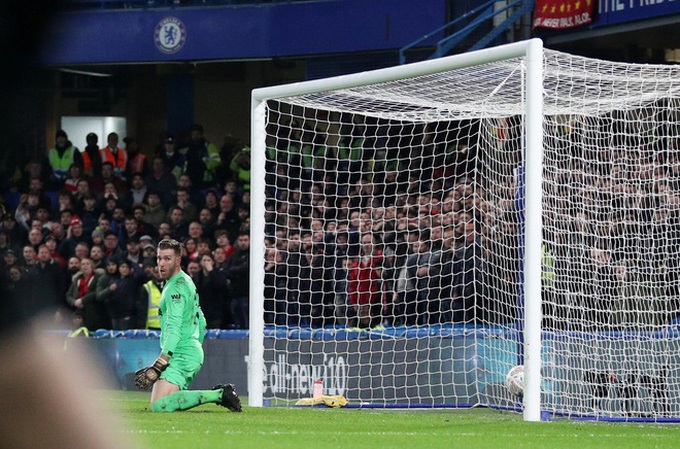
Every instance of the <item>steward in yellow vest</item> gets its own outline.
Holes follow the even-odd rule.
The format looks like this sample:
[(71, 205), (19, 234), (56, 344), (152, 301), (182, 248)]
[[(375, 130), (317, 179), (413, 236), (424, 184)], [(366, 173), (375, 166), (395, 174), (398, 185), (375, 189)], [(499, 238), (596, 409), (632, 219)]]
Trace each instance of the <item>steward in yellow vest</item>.
[(138, 325), (144, 325), (144, 329), (155, 330), (160, 330), (159, 306), (160, 302), (163, 283), (160, 277), (157, 265), (146, 272), (151, 274), (151, 280), (142, 285), (139, 293), (138, 308), (139, 306)]
[(75, 161), (75, 155), (78, 151), (71, 143), (68, 139), (66, 134), (62, 129), (56, 132), (56, 146), (48, 151), (48, 157), (49, 163), (52, 169), (51, 181), (53, 182), (54, 188), (59, 189), (63, 187), (70, 167)]
[(555, 267), (555, 260), (554, 256), (546, 244), (542, 244), (542, 282), (543, 288), (553, 288), (554, 286), (556, 276)]

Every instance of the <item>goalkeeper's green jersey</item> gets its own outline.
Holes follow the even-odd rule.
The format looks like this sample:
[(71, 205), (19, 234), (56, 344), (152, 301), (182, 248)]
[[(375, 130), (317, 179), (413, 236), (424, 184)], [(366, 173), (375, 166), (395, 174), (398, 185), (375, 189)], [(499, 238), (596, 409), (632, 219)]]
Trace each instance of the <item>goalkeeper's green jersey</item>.
[(199, 299), (194, 282), (187, 273), (180, 271), (171, 277), (163, 288), (159, 308), (161, 331), (160, 342), (162, 353), (172, 356), (175, 352), (188, 353), (196, 351), (202, 352), (202, 344), (205, 333), (206, 322), (199, 304)]

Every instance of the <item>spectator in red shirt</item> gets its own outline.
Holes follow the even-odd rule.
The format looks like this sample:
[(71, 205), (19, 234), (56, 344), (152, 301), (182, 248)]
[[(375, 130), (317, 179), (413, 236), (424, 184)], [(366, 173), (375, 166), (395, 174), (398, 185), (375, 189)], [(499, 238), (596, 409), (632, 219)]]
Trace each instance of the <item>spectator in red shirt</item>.
[(349, 300), (354, 310), (356, 325), (361, 328), (375, 327), (381, 324), (382, 301), (381, 286), (381, 280), (383, 257), (382, 251), (377, 248), (375, 238), (372, 233), (366, 233), (361, 236), (361, 248), (359, 254), (351, 263), (349, 269)]

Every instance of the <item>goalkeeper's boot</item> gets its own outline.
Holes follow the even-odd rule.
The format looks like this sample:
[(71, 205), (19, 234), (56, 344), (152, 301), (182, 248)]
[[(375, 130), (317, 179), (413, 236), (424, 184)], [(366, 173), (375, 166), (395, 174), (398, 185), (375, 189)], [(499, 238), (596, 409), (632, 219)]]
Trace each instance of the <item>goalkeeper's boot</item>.
[(221, 399), (218, 405), (225, 407), (234, 412), (242, 412), (242, 406), (240, 398), (236, 392), (233, 384), (220, 384), (212, 388), (213, 390), (222, 389), (223, 391)]

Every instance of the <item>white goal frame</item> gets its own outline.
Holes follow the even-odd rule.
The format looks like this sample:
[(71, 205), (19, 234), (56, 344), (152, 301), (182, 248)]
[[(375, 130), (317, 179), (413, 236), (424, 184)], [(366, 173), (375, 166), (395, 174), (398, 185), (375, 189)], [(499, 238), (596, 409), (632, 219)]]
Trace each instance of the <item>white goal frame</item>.
[(541, 270), (542, 222), (543, 100), (543, 45), (540, 39), (525, 41), (453, 56), (390, 68), (324, 79), (263, 88), (253, 90), (251, 100), (251, 134), (252, 144), (251, 201), (250, 291), (250, 312), (248, 375), (248, 405), (261, 408), (264, 402), (264, 292), (265, 178), (266, 173), (265, 102), (277, 98), (360, 86), (398, 80), (515, 58), (523, 58), (526, 62), (526, 77), (524, 81), (525, 121), (525, 248), (523, 262), (524, 314), (524, 349), (525, 385), (523, 414), (526, 421), (541, 421)]

